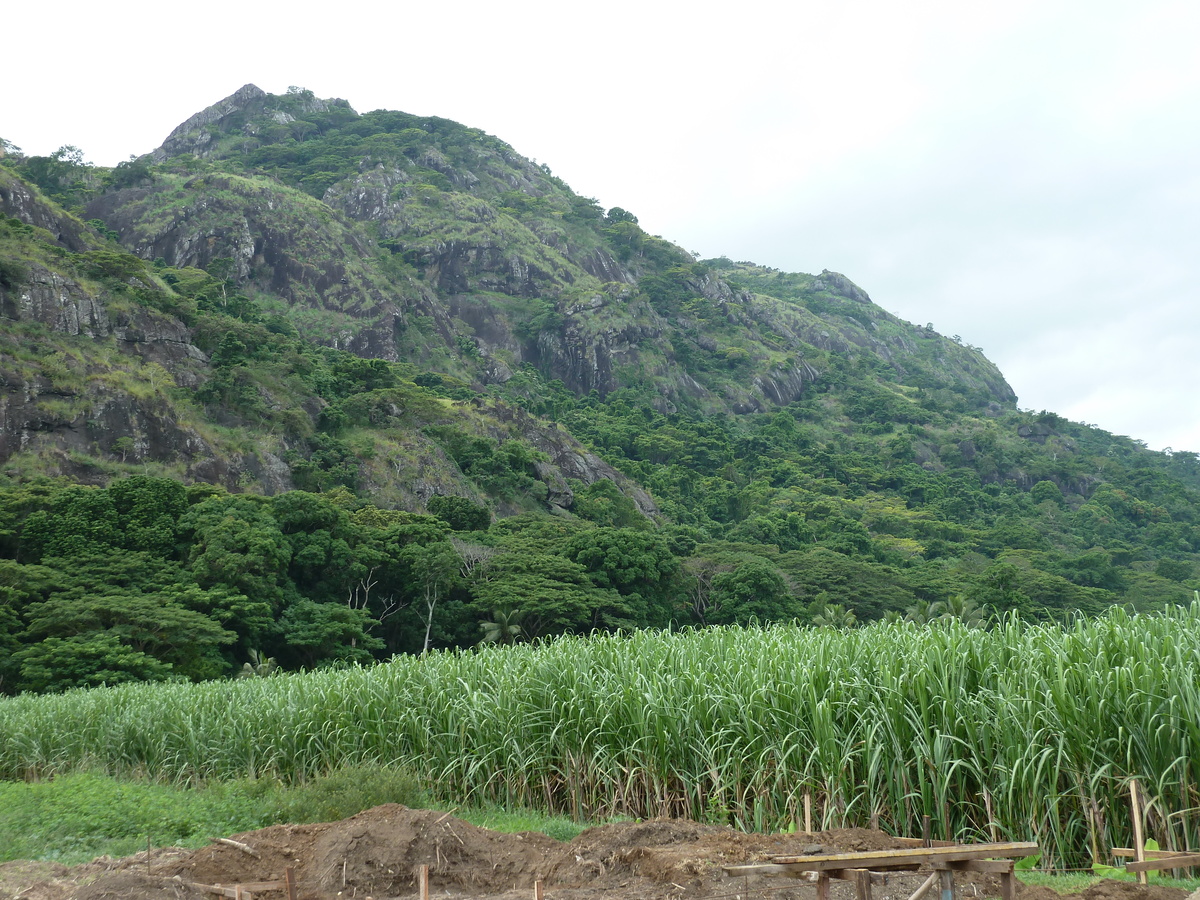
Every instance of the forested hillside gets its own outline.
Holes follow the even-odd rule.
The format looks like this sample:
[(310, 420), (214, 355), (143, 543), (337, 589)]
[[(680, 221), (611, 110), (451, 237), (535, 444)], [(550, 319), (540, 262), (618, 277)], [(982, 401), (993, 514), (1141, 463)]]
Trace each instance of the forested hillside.
[(630, 211), (601, 208), (496, 138), (446, 120), (382, 111), (364, 114), (298, 89), (277, 97), (248, 86), (185, 122), (156, 151), (110, 169), (91, 166), (76, 147), (36, 158), (5, 142), (0, 172), (0, 692), (55, 690), (104, 682), (192, 678), (360, 661), (485, 640), (521, 641), (559, 633), (793, 619), (837, 628), (880, 618), (952, 615), (980, 625), (995, 611), (1055, 619), (1123, 603), (1142, 610), (1189, 601), (1200, 586), (1200, 464), (1195, 453), (1153, 453), (1133, 439), (1019, 407), (1005, 379), (978, 349), (890, 316), (844, 275), (786, 273), (731, 259), (700, 260), (642, 229)]

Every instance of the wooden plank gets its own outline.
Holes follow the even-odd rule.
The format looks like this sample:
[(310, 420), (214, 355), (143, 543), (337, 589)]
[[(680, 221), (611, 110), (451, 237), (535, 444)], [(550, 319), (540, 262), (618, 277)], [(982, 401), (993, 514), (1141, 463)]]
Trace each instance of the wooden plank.
[[(1131, 804), (1135, 843), (1135, 855), (1138, 863), (1145, 861), (1144, 839), (1139, 792), (1138, 779), (1131, 779), (1130, 786)], [(1138, 879), (1140, 884), (1148, 884), (1148, 878), (1145, 872), (1138, 872)]]
[[(926, 847), (922, 838), (904, 837), (895, 837), (890, 839), (906, 848)], [(938, 848), (962, 846), (971, 846), (952, 841), (931, 840), (930, 845), (934, 848)]]
[[(804, 878), (811, 874), (811, 870), (802, 869), (795, 865), (769, 864), (745, 864), (747, 865), (728, 866), (722, 867), (726, 873), (733, 876), (749, 876), (754, 875)], [(824, 869), (820, 874), (828, 877), (853, 882), (858, 878), (857, 873), (862, 870), (858, 868)], [(875, 871), (870, 872), (872, 883), (884, 885), (888, 884), (888, 873)], [(895, 867), (889, 871), (903, 870), (915, 871), (920, 867), (916, 864), (909, 864), (901, 867)]]
[[(1189, 850), (1183, 851), (1143, 850), (1144, 857), (1147, 859), (1159, 859), (1182, 855), (1187, 855), (1198, 852)], [(1123, 858), (1136, 858), (1138, 852), (1132, 848), (1113, 848), (1111, 852), (1113, 856)]]
[(418, 877), (419, 895), (419, 900), (429, 900), (429, 866), (426, 864), (422, 864), (419, 869)]
[(1190, 853), (1127, 863), (1125, 867), (1127, 871), (1141, 874), (1150, 871), (1173, 868), (1188, 868), (1200, 865), (1200, 853)]
[(748, 876), (753, 875), (776, 876), (799, 878), (806, 877), (810, 873), (793, 865), (767, 864), (745, 864), (747, 865), (729, 866), (722, 867), (727, 874), (735, 876)]
[(544, 892), (543, 881), (539, 879), (540, 880), (535, 880), (533, 895), (533, 900), (544, 900)]
[(872, 884), (887, 885), (889, 882), (888, 873), (874, 872), (869, 870), (856, 868), (853, 869), (828, 870), (825, 874), (837, 879), (857, 883), (863, 876), (862, 872), (866, 874)]
[(938, 869), (944, 867), (957, 871), (967, 871), (998, 874), (1011, 873), (1014, 869), (1014, 862), (1010, 860), (956, 860), (935, 864)]
[(235, 886), (242, 889), (242, 893), (252, 890), (256, 894), (261, 890), (282, 890), (287, 886), (287, 882), (277, 881), (245, 881)]
[(776, 864), (793, 865), (806, 870), (817, 871), (839, 868), (885, 869), (890, 867), (917, 864), (1000, 857), (1013, 858), (1035, 855), (1038, 851), (1038, 844), (1031, 842), (1013, 842), (1009, 843), (986, 843), (938, 848), (916, 848), (882, 851), (866, 851), (827, 855), (775, 857), (771, 861)]
[(200, 884), (202, 883), (188, 883), (189, 885), (207, 893), (211, 893), (226, 897), (235, 898), (240, 890), (243, 899), (248, 892), (257, 892), (283, 890), (285, 886), (285, 881), (273, 881), (271, 882), (258, 882), (242, 883), (231, 886)]
[(289, 900), (297, 900), (297, 889), (294, 868), (289, 866), (285, 868), (285, 886)]

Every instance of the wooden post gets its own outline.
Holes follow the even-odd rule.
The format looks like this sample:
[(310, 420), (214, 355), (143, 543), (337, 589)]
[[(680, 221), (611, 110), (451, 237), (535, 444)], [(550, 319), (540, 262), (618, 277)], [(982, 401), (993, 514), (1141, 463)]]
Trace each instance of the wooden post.
[(418, 877), (419, 893), (419, 900), (429, 900), (429, 866), (426, 864), (422, 864), (419, 869)]
[(803, 802), (804, 808), (804, 829), (806, 834), (813, 834), (812, 823), (812, 797), (811, 790), (806, 790), (804, 796)]
[(922, 847), (927, 848), (932, 848), (931, 827), (931, 818), (928, 815), (922, 816)]
[[(1131, 803), (1134, 834), (1134, 848), (1137, 861), (1141, 862), (1145, 861), (1145, 843), (1143, 831), (1141, 808), (1138, 779), (1131, 779), (1130, 786)], [(1145, 871), (1138, 871), (1138, 880), (1140, 884), (1147, 884), (1149, 879)]]
[(816, 888), (816, 894), (817, 900), (829, 900), (830, 888), (830, 878), (828, 874), (824, 872), (819, 872)]
[(941, 895), (940, 900), (954, 900), (954, 881), (953, 872), (949, 869), (941, 869), (939, 872)]
[(287, 892), (288, 900), (297, 900), (297, 889), (294, 868), (290, 866), (285, 868), (285, 887)]
[(541, 879), (535, 881), (533, 896), (533, 900), (543, 900), (544, 893), (543, 882)]
[(856, 900), (872, 900), (871, 875), (870, 871), (866, 869), (856, 869), (854, 872), (854, 878), (856, 893)]
[(1001, 900), (1015, 900), (1016, 896), (1016, 888), (1014, 868), (1010, 861), (1009, 869), (1000, 875), (1001, 896)]

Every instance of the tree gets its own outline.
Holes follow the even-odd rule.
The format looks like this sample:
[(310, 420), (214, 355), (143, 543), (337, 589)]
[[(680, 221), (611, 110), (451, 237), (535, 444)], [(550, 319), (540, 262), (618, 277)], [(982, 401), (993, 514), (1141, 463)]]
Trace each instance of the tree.
[(171, 674), (171, 666), (123, 644), (116, 635), (100, 632), (62, 638), (50, 637), (15, 654), (15, 661), (19, 669), (17, 685), (19, 689), (34, 692), (57, 692), (79, 687), (88, 687), (134, 682), (166, 680)]
[(483, 635), (479, 644), (490, 643), (512, 644), (517, 642), (525, 634), (520, 623), (523, 616), (520, 612), (509, 609), (498, 608), (492, 611), (492, 619), (481, 623), (481, 628)]
[(708, 557), (689, 557), (682, 566), (687, 577), (687, 587), (692, 615), (702, 625), (711, 624), (710, 617), (719, 601), (719, 595), (715, 595), (713, 589), (713, 580), (717, 575), (732, 571), (736, 565), (731, 561), (718, 560)]
[(609, 209), (605, 217), (606, 224), (612, 225), (622, 223), (638, 224), (638, 220), (636, 216), (620, 207), (614, 207)]
[(241, 670), (238, 674), (238, 678), (267, 677), (276, 673), (279, 669), (277, 661), (274, 657), (270, 657), (251, 647), (247, 652), (250, 661), (245, 662)]
[(845, 608), (839, 603), (822, 607), (812, 618), (812, 622), (815, 626), (843, 630), (854, 628), (857, 624), (857, 618), (854, 612)]
[(728, 571), (720, 572), (713, 576), (708, 621), (715, 624), (746, 624), (752, 619), (762, 622), (783, 621), (802, 616), (803, 606), (792, 595), (781, 573), (766, 561), (753, 559), (742, 563)]
[[(282, 602), (291, 556), (291, 546), (266, 507), (247, 497), (212, 498), (191, 508), (180, 523), (180, 536), (185, 545), (191, 573), (202, 587), (210, 588), (219, 585), (268, 605), (269, 610), (277, 610)], [(251, 630), (250, 635), (256, 645), (258, 635)]]
[(412, 582), (416, 585), (424, 630), (422, 653), (429, 652), (435, 613), (439, 603), (458, 579), (458, 569), (460, 558), (449, 541), (442, 540), (427, 545), (412, 544), (401, 550), (401, 557), (411, 573)]
[(177, 539), (177, 524), (188, 508), (187, 492), (183, 485), (171, 479), (138, 475), (115, 481), (107, 488), (123, 534), (122, 546), (131, 550), (141, 550), (164, 558), (174, 552)]
[(959, 594), (944, 601), (940, 618), (958, 620), (969, 628), (982, 628), (987, 622), (987, 613), (972, 599), (963, 594)]
[(492, 520), (488, 509), (464, 497), (438, 495), (430, 498), (427, 506), (430, 513), (445, 521), (455, 531), (485, 531)]
[(924, 599), (919, 599), (907, 609), (904, 617), (906, 621), (912, 622), (919, 625), (926, 625), (941, 615), (942, 603), (938, 601), (931, 602)]
[(133, 650), (158, 659), (180, 675), (195, 679), (216, 677), (225, 673), (229, 666), (219, 651), (238, 637), (201, 610), (219, 603), (174, 565), (143, 553), (126, 551), (77, 556), (69, 560), (50, 557), (36, 571), (34, 588), (41, 598), (26, 605), (24, 641), (35, 642), (55, 638), (77, 638), (99, 633), (110, 635)]
[(371, 621), (364, 611), (332, 603), (320, 603), (305, 599), (298, 599), (287, 607), (280, 619), (279, 626), (284, 648), (296, 665), (312, 667), (331, 662), (367, 663), (374, 660), (373, 652), (385, 649), (383, 641), (369, 634)]
[(663, 627), (669, 623), (674, 613), (674, 601), (679, 564), (662, 537), (656, 534), (627, 528), (597, 528), (579, 533), (572, 539), (566, 552), (566, 557), (582, 565), (598, 587), (614, 589), (625, 598), (639, 626)]
[(477, 583), (472, 589), (473, 599), (471, 608), (481, 615), (499, 609), (508, 609), (519, 615), (524, 634), (528, 638), (601, 629), (631, 628), (635, 625), (628, 604), (616, 591), (596, 587), (582, 566), (561, 556), (538, 553), (506, 553), (496, 558), (487, 580)]

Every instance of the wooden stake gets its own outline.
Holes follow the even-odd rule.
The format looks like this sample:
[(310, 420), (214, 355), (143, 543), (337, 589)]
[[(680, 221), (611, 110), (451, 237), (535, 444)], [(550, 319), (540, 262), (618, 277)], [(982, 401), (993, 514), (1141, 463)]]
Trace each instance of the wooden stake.
[(810, 789), (805, 791), (804, 798), (804, 829), (806, 834), (813, 834), (812, 821), (812, 797)]
[(922, 817), (922, 847), (927, 848), (932, 847), (931, 826), (931, 818), (927, 815)]
[(938, 881), (940, 877), (938, 871), (933, 871), (923, 884), (910, 896), (909, 900), (921, 900)]
[(543, 900), (543, 884), (542, 880), (536, 880), (534, 886), (534, 891), (533, 896), (534, 900)]
[(829, 900), (830, 888), (830, 878), (826, 872), (819, 872), (816, 888), (816, 894), (817, 900)]
[(429, 900), (429, 866), (426, 864), (422, 864), (419, 869), (418, 879), (419, 887), (419, 900)]
[(940, 883), (941, 893), (941, 900), (954, 900), (954, 883), (953, 872), (949, 869), (940, 869), (938, 872)]
[(287, 892), (288, 900), (297, 900), (297, 889), (294, 868), (289, 866), (285, 868), (285, 887)]
[[(1130, 790), (1132, 814), (1134, 833), (1134, 848), (1138, 862), (1145, 862), (1145, 843), (1143, 831), (1138, 779), (1130, 779)], [(1146, 872), (1140, 871), (1138, 875), (1139, 884), (1148, 884), (1148, 877)]]

